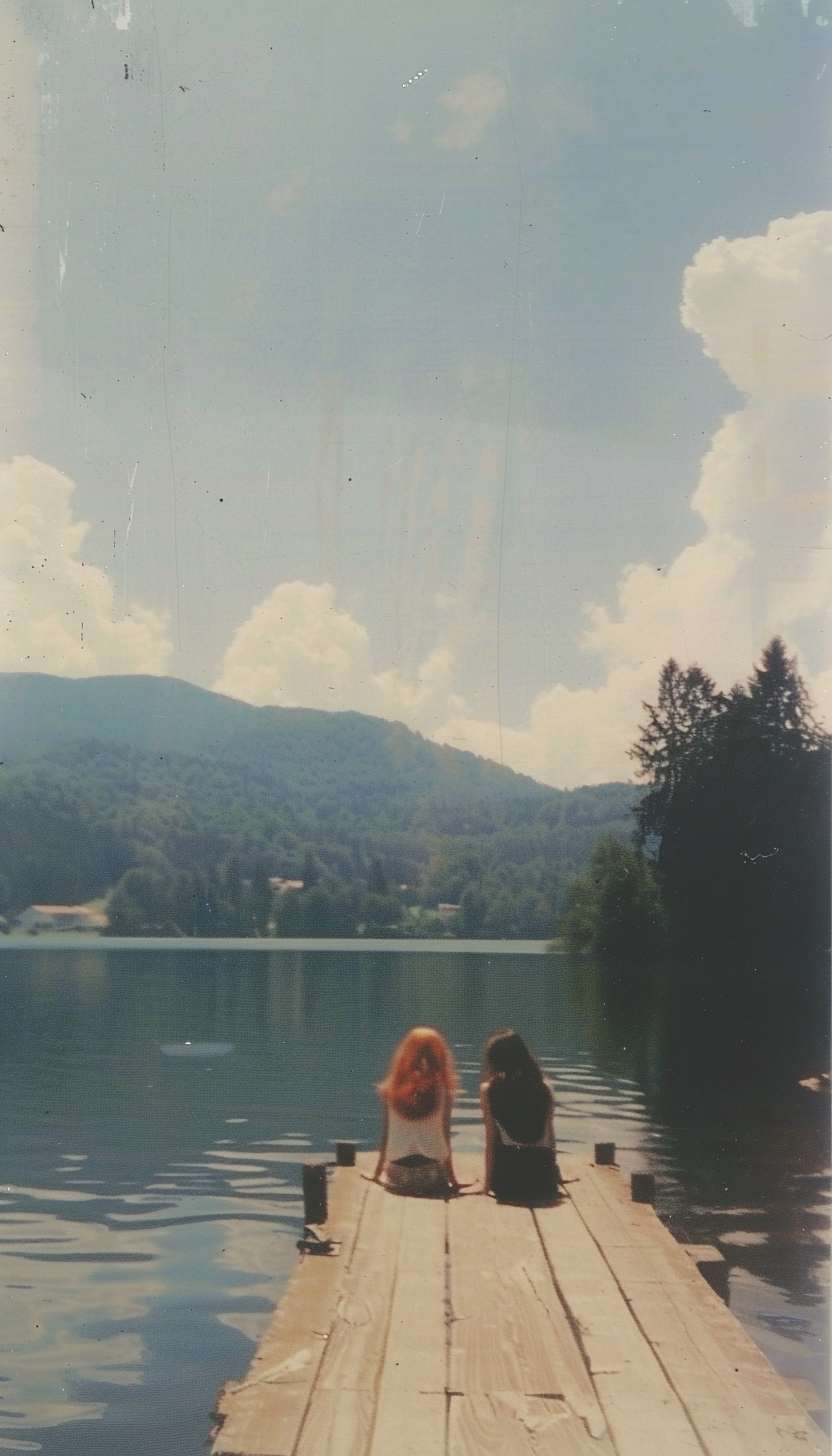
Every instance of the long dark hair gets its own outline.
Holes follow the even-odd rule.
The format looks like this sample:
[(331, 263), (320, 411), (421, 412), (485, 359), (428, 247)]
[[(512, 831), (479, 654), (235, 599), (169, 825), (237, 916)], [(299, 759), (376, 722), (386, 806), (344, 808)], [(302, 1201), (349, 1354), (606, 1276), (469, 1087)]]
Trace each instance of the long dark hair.
[(518, 1142), (535, 1142), (544, 1135), (549, 1114), (553, 1104), (552, 1095), (537, 1061), (520, 1035), (508, 1027), (492, 1035), (487, 1041), (484, 1052), (484, 1080), (488, 1083), (487, 1097), (491, 1114), (501, 1125), (510, 1138)]

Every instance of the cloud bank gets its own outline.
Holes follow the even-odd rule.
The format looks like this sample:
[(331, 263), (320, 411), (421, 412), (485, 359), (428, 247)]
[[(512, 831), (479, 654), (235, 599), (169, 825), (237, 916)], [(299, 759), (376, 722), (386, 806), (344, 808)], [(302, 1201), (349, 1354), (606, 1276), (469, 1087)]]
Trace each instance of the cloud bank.
[[(828, 425), (832, 366), (832, 211), (773, 221), (765, 235), (731, 240), (720, 238), (702, 247), (685, 273), (681, 315), (684, 325), (700, 333), (705, 351), (749, 398), (744, 408), (727, 417), (712, 439), (691, 504), (702, 520), (703, 536), (665, 568), (643, 563), (626, 567), (619, 581), (616, 610), (589, 603), (582, 647), (602, 661), (607, 675), (601, 688), (580, 691), (560, 684), (539, 695), (531, 707), (528, 729), (517, 731), (458, 715), (435, 733), (436, 739), (498, 758), (547, 782), (567, 786), (631, 775), (626, 749), (636, 734), (643, 700), (653, 698), (660, 665), (672, 654), (685, 663), (699, 661), (724, 687), (747, 676), (757, 652), (776, 631), (797, 644), (805, 627), (828, 641), (832, 598)], [(811, 686), (825, 720), (832, 720), (832, 669), (820, 672)]]
[(119, 604), (111, 579), (100, 569), (84, 561), (81, 552), (89, 526), (74, 519), (71, 500), (75, 486), (65, 475), (28, 455), (0, 465), (0, 670), (45, 672), (74, 677), (111, 673), (165, 673), (173, 655), (165, 620), (152, 610), (132, 604)]
[[(821, 657), (832, 614), (832, 538), (829, 483), (829, 402), (832, 386), (832, 211), (776, 220), (761, 236), (711, 242), (700, 249), (684, 276), (681, 319), (746, 398), (744, 406), (724, 419), (709, 445), (691, 505), (701, 524), (701, 536), (666, 565), (641, 561), (623, 568), (612, 604), (586, 603), (582, 648), (603, 673), (601, 685), (590, 689), (559, 682), (536, 696), (524, 727), (474, 717), (455, 690), (459, 656), (468, 642), (451, 621), (416, 670), (376, 667), (367, 628), (338, 602), (333, 584), (291, 581), (278, 584), (232, 635), (214, 689), (248, 701), (364, 712), (402, 721), (441, 742), (478, 752), (555, 785), (569, 786), (631, 776), (627, 751), (666, 657), (703, 664), (723, 687), (746, 677), (763, 644), (778, 631), (796, 648), (809, 644), (817, 673), (811, 686), (824, 719), (832, 720), (832, 667)], [(166, 620), (153, 610), (121, 601), (110, 578), (82, 556), (88, 527), (73, 516), (71, 480), (31, 456), (0, 465), (0, 669), (73, 675), (168, 671), (173, 653)]]
[(400, 720), (423, 730), (435, 727), (449, 711), (463, 708), (450, 686), (454, 664), (452, 653), (440, 646), (432, 651), (411, 680), (396, 669), (376, 671), (372, 662), (370, 640), (366, 628), (336, 605), (336, 591), (330, 583), (314, 584), (297, 581), (279, 584), (253, 611), (249, 619), (238, 628), (226, 652), (214, 690), (254, 703), (357, 711)]
[[(549, 783), (566, 787), (632, 776), (626, 749), (636, 736), (643, 700), (653, 698), (660, 668), (671, 654), (684, 663), (699, 661), (725, 687), (747, 677), (758, 651), (776, 631), (798, 645), (804, 628), (821, 641), (832, 607), (828, 457), (828, 407), (832, 367), (832, 212), (776, 220), (763, 236), (709, 242), (685, 271), (681, 316), (684, 325), (700, 334), (705, 351), (747, 396), (746, 406), (725, 418), (707, 450), (691, 506), (703, 525), (701, 537), (666, 566), (643, 562), (624, 567), (613, 608), (589, 602), (581, 646), (605, 670), (598, 688), (574, 688), (560, 682), (534, 699), (525, 729), (471, 717), (453, 693), (454, 655), (441, 641), (411, 680), (399, 671), (376, 672), (366, 628), (337, 606), (333, 586), (284, 583), (257, 607), (230, 644), (215, 689), (256, 702), (353, 709), (401, 719), (438, 740), (499, 760)], [(812, 685), (823, 715), (832, 718), (831, 670), (819, 673)]]

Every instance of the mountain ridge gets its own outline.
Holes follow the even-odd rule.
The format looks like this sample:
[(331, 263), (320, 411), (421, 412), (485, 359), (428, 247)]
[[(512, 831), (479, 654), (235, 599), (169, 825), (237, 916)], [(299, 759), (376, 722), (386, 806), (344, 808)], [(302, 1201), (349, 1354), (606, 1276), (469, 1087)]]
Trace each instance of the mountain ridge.
[[(170, 884), (188, 883), (200, 904), (230, 878), (321, 879), (315, 896), (363, 905), (373, 884), (391, 887), (378, 903), (399, 915), (398, 886), (410, 905), (430, 911), (441, 903), (466, 903), (467, 922), (494, 936), (542, 937), (562, 902), (570, 876), (582, 869), (600, 832), (629, 835), (638, 789), (625, 783), (559, 790), (461, 750), (431, 743), (403, 724), (358, 714), (247, 705), (175, 679), (147, 677), (56, 678), (45, 674), (3, 674), (0, 682), (0, 915), (32, 903), (78, 903), (104, 895), (133, 869), (151, 870)], [(316, 911), (318, 928), (329, 921)]]
[(439, 771), (444, 790), (460, 779), (470, 791), (475, 785), (496, 792), (556, 793), (561, 792), (504, 766), (461, 749), (434, 743), (403, 723), (354, 712), (249, 704), (177, 678), (135, 674), (72, 678), (36, 673), (1, 673), (0, 678), (0, 753), (5, 764), (32, 758), (66, 743), (91, 741), (198, 756), (217, 755), (259, 760), (266, 751), (305, 756), (303, 749), (331, 755), (340, 736), (354, 739), (356, 728), (368, 735), (375, 748), (385, 745), (400, 755), (406, 746), (424, 776), (429, 762)]

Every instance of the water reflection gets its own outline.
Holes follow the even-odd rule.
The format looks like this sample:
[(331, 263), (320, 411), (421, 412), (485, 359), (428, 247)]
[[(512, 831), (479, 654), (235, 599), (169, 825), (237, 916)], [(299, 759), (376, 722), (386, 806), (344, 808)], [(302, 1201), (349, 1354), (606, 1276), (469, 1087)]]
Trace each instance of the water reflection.
[(658, 1175), (662, 1211), (681, 1238), (719, 1245), (733, 1267), (732, 1305), (778, 1368), (823, 1390), (827, 1376), (829, 1104), (799, 1085), (796, 1035), (751, 1039), (745, 1023), (713, 1027), (665, 998), (641, 995), (563, 957), (399, 953), (153, 953), (26, 955), (4, 950), (0, 959), (0, 1096), (0, 1276), (5, 1312), (0, 1346), (0, 1442), (34, 1440), (49, 1452), (170, 1456), (202, 1450), (212, 1399), (222, 1380), (242, 1373), (293, 1262), (300, 1215), (300, 1163), (341, 1136), (373, 1145), (379, 1120), (372, 1084), (383, 1073), (391, 1046), (413, 1022), (438, 1023), (454, 1045), (464, 1085), (453, 1123), (457, 1148), (482, 1147), (477, 1091), (480, 1046), (496, 1025), (513, 1023), (538, 1051), (556, 1086), (558, 1142), (577, 1149), (612, 1138), (624, 1170), (649, 1165)]

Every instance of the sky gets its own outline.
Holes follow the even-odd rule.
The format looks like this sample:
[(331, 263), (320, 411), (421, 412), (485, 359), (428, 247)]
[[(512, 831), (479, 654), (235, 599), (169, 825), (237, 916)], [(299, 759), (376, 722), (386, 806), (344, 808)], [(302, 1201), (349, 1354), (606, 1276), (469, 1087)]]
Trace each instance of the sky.
[(375, 713), (563, 787), (633, 776), (628, 752), (667, 657), (702, 664), (724, 689), (745, 678), (774, 633), (785, 636), (828, 723), (832, 721), (829, 428), (832, 387), (832, 199), (830, 192), (832, 0), (250, 0), (0, 0), (0, 672), (169, 673), (248, 701)]

